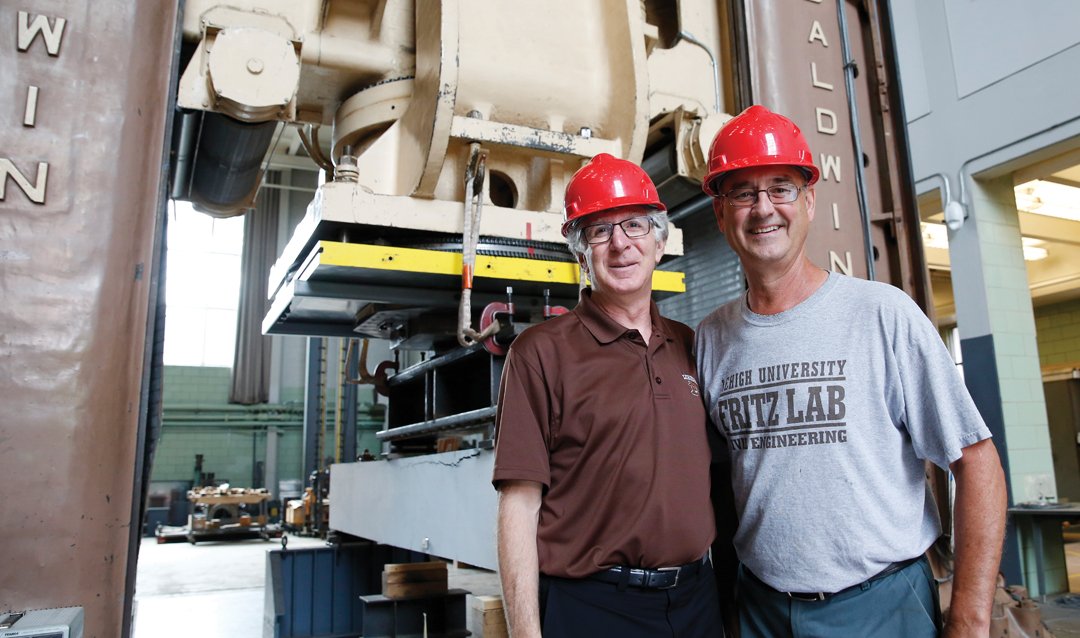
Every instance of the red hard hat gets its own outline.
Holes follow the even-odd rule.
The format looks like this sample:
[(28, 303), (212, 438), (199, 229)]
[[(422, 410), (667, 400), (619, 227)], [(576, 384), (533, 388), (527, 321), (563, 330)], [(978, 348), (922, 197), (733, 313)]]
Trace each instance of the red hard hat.
[(788, 165), (798, 167), (808, 174), (807, 186), (814, 184), (819, 178), (820, 172), (813, 162), (813, 157), (805, 138), (798, 127), (788, 118), (774, 113), (762, 106), (756, 105), (748, 108), (725, 124), (717, 134), (711, 145), (709, 157), (709, 172), (703, 181), (702, 188), (708, 194), (715, 197), (719, 195), (717, 189), (724, 175), (728, 172), (748, 167), (774, 165)]
[(653, 182), (642, 168), (630, 161), (619, 159), (607, 153), (597, 155), (571, 177), (566, 190), (564, 200), (564, 222), (562, 226), (562, 235), (567, 237), (572, 221), (590, 214), (622, 206), (635, 205), (651, 206), (661, 211), (666, 211), (666, 207), (661, 203)]

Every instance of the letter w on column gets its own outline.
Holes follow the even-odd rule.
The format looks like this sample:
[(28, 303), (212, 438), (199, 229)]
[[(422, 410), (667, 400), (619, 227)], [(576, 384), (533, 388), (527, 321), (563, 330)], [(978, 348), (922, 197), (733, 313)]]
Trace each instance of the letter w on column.
[(56, 18), (54, 24), (50, 26), (49, 19), (44, 15), (36, 15), (32, 23), (29, 19), (29, 13), (24, 11), (18, 11), (18, 23), (17, 46), (19, 51), (27, 51), (39, 33), (43, 36), (48, 54), (53, 57), (58, 56), (66, 22), (65, 18)]

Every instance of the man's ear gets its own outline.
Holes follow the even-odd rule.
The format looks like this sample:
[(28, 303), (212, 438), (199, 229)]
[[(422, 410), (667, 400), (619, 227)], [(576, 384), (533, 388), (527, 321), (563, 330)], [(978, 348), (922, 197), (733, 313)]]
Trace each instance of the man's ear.
[(664, 239), (659, 239), (657, 242), (657, 247), (655, 259), (655, 264), (658, 265), (663, 257), (666, 246), (666, 238)]
[(813, 186), (808, 186), (806, 189), (806, 206), (808, 218), (811, 223), (815, 216), (815, 210), (816, 198), (815, 191)]
[(577, 260), (579, 264), (581, 271), (588, 275), (589, 273), (587, 260), (585, 255), (586, 254), (582, 253), (577, 255)]
[(714, 212), (720, 231), (724, 233), (724, 227), (723, 218), (724, 220), (723, 202), (723, 198), (714, 198), (712, 203)]

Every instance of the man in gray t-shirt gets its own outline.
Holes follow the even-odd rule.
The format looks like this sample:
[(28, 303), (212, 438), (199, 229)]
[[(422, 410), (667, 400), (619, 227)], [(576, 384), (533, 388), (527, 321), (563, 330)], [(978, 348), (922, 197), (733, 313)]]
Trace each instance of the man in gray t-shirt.
[(936, 585), (923, 554), (942, 532), (936, 506), (925, 480), (924, 459), (953, 472), (956, 478), (954, 584), (946, 636), (987, 636), (1004, 529), (1006, 498), (1004, 476), (989, 434), (934, 327), (908, 296), (892, 286), (828, 273), (814, 266), (805, 255), (805, 241), (814, 213), (814, 185), (819, 175), (804, 137), (791, 121), (756, 105), (728, 123), (714, 139), (704, 189), (712, 196), (719, 226), (742, 261), (748, 285), (748, 294), (710, 314), (699, 326), (695, 348), (704, 402), (729, 454), (738, 525), (733, 542), (740, 562), (738, 598), (742, 636), (938, 636), (940, 629)]

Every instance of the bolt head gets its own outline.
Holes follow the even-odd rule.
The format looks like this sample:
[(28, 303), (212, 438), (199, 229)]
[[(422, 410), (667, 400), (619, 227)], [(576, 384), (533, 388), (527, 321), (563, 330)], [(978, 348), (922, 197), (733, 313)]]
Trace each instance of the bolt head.
[(588, 139), (592, 137), (592, 132), (591, 128), (587, 127), (582, 127), (579, 133), (581, 137)]
[(260, 60), (256, 58), (252, 58), (247, 61), (247, 68), (249, 72), (253, 74), (257, 74), (261, 73), (264, 69), (264, 63)]

